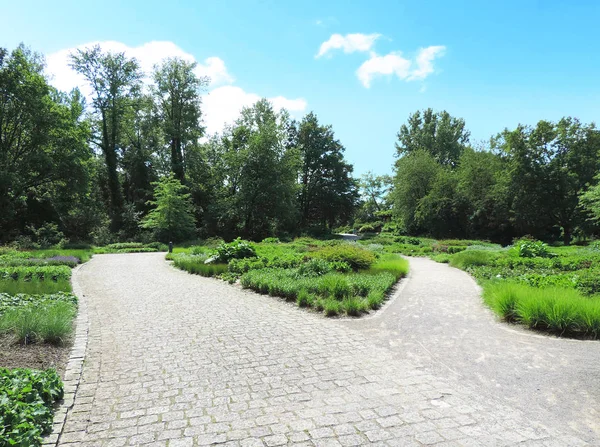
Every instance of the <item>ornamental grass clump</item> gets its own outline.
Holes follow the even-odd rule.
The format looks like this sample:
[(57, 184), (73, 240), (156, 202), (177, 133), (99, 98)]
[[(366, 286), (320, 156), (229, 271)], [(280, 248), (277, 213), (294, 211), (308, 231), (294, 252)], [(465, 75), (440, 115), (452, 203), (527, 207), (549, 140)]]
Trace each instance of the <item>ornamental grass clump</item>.
[(316, 258), (323, 259), (329, 262), (346, 262), (355, 271), (368, 269), (377, 259), (374, 253), (354, 243), (343, 243), (335, 245), (327, 246), (321, 248), (313, 253), (312, 256)]
[(484, 300), (495, 312), (508, 321), (522, 323), (533, 329), (544, 330), (560, 334), (582, 335), (593, 338), (600, 338), (600, 298), (590, 298), (583, 296), (577, 291), (573, 289), (555, 287), (539, 288), (503, 281), (498, 281), (484, 284)]

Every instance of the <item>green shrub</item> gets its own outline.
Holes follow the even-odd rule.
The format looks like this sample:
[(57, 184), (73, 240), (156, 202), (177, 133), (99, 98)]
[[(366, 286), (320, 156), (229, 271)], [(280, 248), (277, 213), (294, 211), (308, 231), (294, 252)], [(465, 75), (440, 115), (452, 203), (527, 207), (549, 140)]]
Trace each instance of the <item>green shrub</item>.
[(519, 257), (526, 258), (547, 257), (551, 255), (546, 244), (540, 241), (533, 240), (529, 239), (523, 239), (516, 241), (514, 245), (516, 250)]
[(356, 297), (350, 297), (342, 300), (342, 306), (347, 315), (352, 316), (360, 316), (364, 312), (368, 311), (368, 306), (366, 301), (364, 299)]
[(341, 300), (350, 296), (351, 290), (350, 285), (344, 276), (336, 274), (326, 275), (322, 277), (319, 283), (319, 291), (322, 295), (327, 296), (331, 296), (338, 300)]
[(356, 244), (345, 243), (338, 245), (325, 247), (313, 253), (313, 257), (324, 259), (329, 262), (345, 262), (350, 265), (353, 270), (368, 269), (376, 260), (375, 254), (362, 248)]
[(316, 299), (314, 295), (310, 294), (306, 289), (301, 289), (298, 294), (296, 302), (299, 307), (311, 307), (313, 306)]
[(576, 282), (576, 288), (582, 293), (586, 295), (592, 295), (600, 293), (600, 269), (594, 270), (588, 270), (581, 273), (578, 278)]
[(238, 238), (230, 243), (221, 243), (210, 258), (206, 260), (206, 263), (227, 263), (233, 259), (239, 259), (256, 257), (257, 256), (255, 248), (247, 241)]
[(380, 308), (385, 298), (384, 293), (380, 291), (373, 291), (368, 294), (367, 299), (367, 304), (369, 308), (374, 310)]
[(71, 276), (71, 268), (61, 265), (59, 266), (28, 266), (6, 267), (0, 267), (0, 280), (5, 280), (9, 279), (26, 281), (35, 280), (52, 280), (56, 281), (60, 279), (69, 280)]
[(267, 244), (276, 244), (280, 243), (280, 242), (279, 238), (275, 237), (268, 237), (264, 239), (263, 238), (262, 243)]
[(44, 306), (50, 303), (57, 302), (65, 302), (76, 306), (78, 301), (76, 296), (70, 293), (64, 293), (60, 292), (55, 294), (30, 295), (24, 294), (11, 295), (3, 293), (0, 293), (0, 316), (4, 314), (8, 310), (24, 306)]
[(27, 369), (12, 369), (0, 368), (0, 418), (0, 438), (5, 446), (24, 446), (33, 447), (41, 445), (42, 435), (48, 434), (52, 431), (53, 413), (53, 405), (64, 397), (64, 388), (59, 376), (54, 370), (38, 371)]
[(298, 275), (306, 277), (315, 277), (322, 276), (328, 273), (332, 270), (330, 263), (322, 259), (311, 259), (301, 265), (298, 269)]
[(323, 300), (323, 308), (325, 315), (329, 317), (337, 315), (341, 313), (342, 309), (342, 303), (336, 299), (332, 298), (327, 298)]

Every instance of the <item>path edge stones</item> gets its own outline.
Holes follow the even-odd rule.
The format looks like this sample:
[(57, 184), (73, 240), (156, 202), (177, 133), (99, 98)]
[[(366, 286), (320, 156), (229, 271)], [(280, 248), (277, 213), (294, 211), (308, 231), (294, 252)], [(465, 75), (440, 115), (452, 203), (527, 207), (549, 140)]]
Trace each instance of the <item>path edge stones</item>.
[(47, 447), (53, 447), (57, 446), (63, 431), (68, 412), (73, 408), (75, 399), (80, 382), (88, 343), (89, 325), (87, 302), (77, 279), (77, 272), (87, 264), (81, 264), (72, 270), (71, 280), (73, 292), (78, 297), (78, 313), (75, 321), (76, 325), (74, 341), (71, 350), (69, 360), (67, 364), (63, 380), (64, 386), (64, 397), (58, 408), (56, 408), (53, 420), (53, 428), (52, 433), (44, 437), (42, 441), (42, 446)]

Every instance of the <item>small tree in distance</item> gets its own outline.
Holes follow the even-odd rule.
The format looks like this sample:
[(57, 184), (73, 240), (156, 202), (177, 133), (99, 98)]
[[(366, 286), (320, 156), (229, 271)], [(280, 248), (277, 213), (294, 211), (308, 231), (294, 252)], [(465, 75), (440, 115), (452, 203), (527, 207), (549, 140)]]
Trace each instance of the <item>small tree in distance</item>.
[(157, 238), (163, 242), (172, 241), (180, 241), (192, 238), (196, 230), (191, 195), (187, 192), (187, 187), (181, 184), (181, 182), (172, 174), (152, 183), (155, 187), (154, 194), (156, 200), (147, 202), (154, 207), (142, 221), (140, 227), (153, 230)]

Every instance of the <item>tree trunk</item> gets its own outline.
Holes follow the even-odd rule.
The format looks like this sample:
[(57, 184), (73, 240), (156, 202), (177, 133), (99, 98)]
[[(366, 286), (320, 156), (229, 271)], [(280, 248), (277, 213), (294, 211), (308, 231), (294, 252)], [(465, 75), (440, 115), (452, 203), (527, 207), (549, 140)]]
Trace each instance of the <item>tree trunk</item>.
[(181, 150), (181, 141), (178, 137), (173, 137), (171, 141), (171, 167), (172, 171), (177, 179), (184, 183), (184, 177), (183, 158)]
[(565, 246), (569, 246), (571, 242), (572, 236), (572, 231), (570, 227), (571, 226), (563, 226), (563, 241)]

